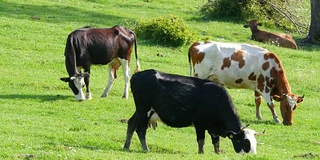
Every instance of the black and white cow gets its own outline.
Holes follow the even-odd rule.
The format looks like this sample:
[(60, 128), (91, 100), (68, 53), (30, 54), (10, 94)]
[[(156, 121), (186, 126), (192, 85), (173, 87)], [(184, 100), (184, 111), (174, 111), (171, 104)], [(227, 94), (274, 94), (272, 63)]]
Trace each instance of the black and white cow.
[[(108, 83), (101, 97), (106, 97), (110, 90), (114, 81), (117, 77), (116, 70), (122, 65), (124, 75), (125, 85), (123, 96), (123, 98), (128, 98), (130, 71), (129, 64), (133, 45), (135, 45), (136, 71), (140, 71), (140, 66), (137, 55), (137, 50), (136, 37), (134, 32), (118, 25), (111, 28), (94, 28), (86, 27), (78, 29), (70, 33), (66, 42), (65, 55), (65, 63), (69, 76), (65, 78), (61, 78), (62, 81), (69, 83), (69, 86), (73, 92), (77, 101), (81, 101), (85, 99), (90, 99), (92, 98), (89, 85), (90, 71), (91, 64), (100, 65), (108, 65), (109, 71), (109, 76)], [(85, 97), (81, 88), (86, 84), (86, 97)], [(85, 73), (80, 73), (83, 68)]]
[[(229, 137), (233, 143), (234, 149), (237, 153), (256, 153), (256, 148), (257, 142), (255, 136), (256, 132), (250, 129), (243, 128), (231, 99), (226, 90), (221, 86), (207, 80), (165, 73), (154, 70), (146, 70), (134, 74), (131, 79), (131, 88), (136, 108), (135, 112), (128, 122), (127, 134), (124, 149), (128, 151), (134, 131), (136, 131), (144, 151), (149, 151), (146, 141), (146, 132), (148, 125), (155, 127), (156, 120), (160, 120), (168, 126), (180, 128), (194, 125), (196, 131), (198, 146), (198, 153), (203, 153), (203, 149), (206, 129), (211, 137), (215, 152), (219, 154), (219, 136), (224, 137)], [(154, 112), (153, 114), (149, 112)]]

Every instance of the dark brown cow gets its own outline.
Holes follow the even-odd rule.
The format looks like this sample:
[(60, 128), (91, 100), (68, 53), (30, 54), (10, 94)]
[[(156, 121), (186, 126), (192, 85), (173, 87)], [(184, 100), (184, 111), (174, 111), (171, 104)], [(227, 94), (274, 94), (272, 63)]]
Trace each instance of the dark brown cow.
[(281, 33), (273, 33), (265, 31), (260, 30), (259, 31), (258, 26), (262, 26), (262, 23), (260, 23), (256, 20), (251, 20), (246, 24), (242, 27), (246, 28), (250, 27), (252, 33), (251, 38), (252, 40), (256, 40), (261, 42), (275, 44), (275, 45), (287, 48), (298, 49), (298, 47), (294, 39), (290, 35)]
[[(136, 36), (134, 32), (118, 25), (111, 28), (94, 28), (86, 27), (78, 29), (69, 34), (66, 44), (65, 53), (65, 63), (69, 76), (65, 78), (61, 78), (62, 81), (69, 82), (69, 86), (73, 92), (77, 101), (81, 101), (85, 99), (90, 99), (92, 98), (89, 85), (90, 70), (91, 64), (98, 65), (108, 65), (109, 69), (109, 76), (108, 83), (101, 97), (106, 97), (110, 90), (114, 81), (117, 77), (116, 70), (122, 65), (124, 74), (125, 86), (123, 98), (128, 98), (129, 81), (130, 75), (130, 70), (129, 66), (131, 54), (134, 44), (135, 46), (136, 71), (140, 71), (140, 67), (137, 55), (137, 51)], [(85, 84), (86, 86), (86, 96), (85, 98), (82, 89)], [(81, 74), (81, 69), (84, 69), (85, 74)]]
[(203, 79), (208, 79), (221, 84), (227, 87), (234, 88), (250, 89), (255, 91), (256, 115), (257, 119), (263, 119), (260, 112), (261, 96), (266, 100), (267, 104), (271, 111), (274, 121), (278, 123), (280, 122), (274, 108), (273, 99), (280, 102), (281, 113), (283, 120), (283, 124), (288, 125), (293, 124), (293, 115), (294, 111), (297, 107), (297, 103), (303, 102), (303, 95), (302, 97), (292, 93), (289, 83), (286, 77), (284, 69), (280, 60), (276, 55), (267, 50), (257, 46), (247, 44), (227, 43), (207, 41), (209, 42), (196, 42), (192, 44), (189, 50), (190, 76), (192, 76), (192, 66), (194, 70), (194, 76)]

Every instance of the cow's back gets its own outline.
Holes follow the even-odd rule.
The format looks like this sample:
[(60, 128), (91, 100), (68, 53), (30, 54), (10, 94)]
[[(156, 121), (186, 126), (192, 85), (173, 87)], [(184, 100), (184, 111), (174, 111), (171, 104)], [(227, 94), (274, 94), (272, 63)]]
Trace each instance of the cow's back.
[(195, 72), (195, 76), (204, 79), (208, 79), (215, 82), (219, 83), (223, 85), (235, 88), (249, 88), (254, 89), (257, 84), (257, 79), (259, 75), (266, 76), (264, 75), (269, 74), (262, 66), (266, 61), (264, 55), (270, 52), (265, 49), (255, 46), (247, 44), (224, 43), (212, 42), (202, 46), (198, 46), (199, 52), (204, 54), (204, 57), (202, 61), (194, 66)]
[[(152, 108), (159, 116), (163, 122), (172, 127), (184, 127), (192, 125), (195, 119), (199, 119), (208, 121), (208, 124), (216, 123), (220, 121), (224, 121), (224, 116), (220, 117), (219, 115), (223, 115), (231, 113), (235, 115), (232, 104), (230, 104), (231, 100), (225, 89), (221, 86), (209, 81), (196, 78), (176, 75), (168, 74), (151, 70), (146, 70), (146, 71), (135, 73), (131, 79), (131, 86), (132, 92), (136, 105), (137, 113), (150, 110)], [(213, 122), (212, 117), (217, 117)]]
[[(77, 65), (81, 67), (86, 60), (90, 60), (90, 64), (100, 64), (104, 65), (109, 63), (113, 58), (118, 57), (124, 59), (130, 58), (132, 50), (132, 46), (135, 40), (135, 36), (133, 32), (127, 29), (117, 25), (111, 28), (81, 28), (76, 30), (69, 34), (67, 43), (71, 44), (75, 51), (77, 60)], [(68, 50), (73, 49), (70, 47), (68, 47)]]

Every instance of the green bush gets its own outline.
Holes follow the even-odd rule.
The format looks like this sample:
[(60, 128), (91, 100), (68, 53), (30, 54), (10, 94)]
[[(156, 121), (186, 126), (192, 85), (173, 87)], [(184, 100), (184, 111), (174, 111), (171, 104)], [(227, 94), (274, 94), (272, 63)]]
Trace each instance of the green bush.
[(213, 0), (209, 1), (200, 8), (201, 12), (207, 17), (211, 19), (214, 18), (223, 18), (242, 19), (244, 18), (242, 13), (243, 9), (246, 5), (248, 0)]
[[(209, 19), (226, 19), (235, 21), (239, 22), (246, 21), (253, 19), (257, 19), (262, 22), (264, 26), (273, 27), (275, 26), (288, 31), (295, 31), (306, 32), (307, 30), (308, 22), (303, 21), (301, 17), (305, 17), (305, 13), (300, 13), (307, 7), (304, 1), (293, 1), (271, 0), (210, 0), (202, 6), (200, 10), (205, 17)], [(295, 25), (291, 22), (295, 21)]]
[(196, 37), (195, 33), (190, 31), (187, 26), (184, 22), (184, 20), (175, 16), (171, 16), (167, 18), (162, 17), (146, 21), (140, 19), (134, 28), (134, 29), (138, 37), (144, 38), (150, 40), (151, 40), (160, 45), (170, 46), (175, 47), (181, 46), (190, 43)]

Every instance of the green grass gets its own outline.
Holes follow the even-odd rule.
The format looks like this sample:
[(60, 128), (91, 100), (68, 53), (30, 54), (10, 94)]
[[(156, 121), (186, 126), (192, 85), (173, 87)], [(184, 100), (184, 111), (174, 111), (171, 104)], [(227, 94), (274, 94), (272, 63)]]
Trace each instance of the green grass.
[[(78, 0), (62, 1), (54, 0), (50, 1), (32, 0), (28, 1), (10, 0), (0, 0), (0, 69), (1, 73), (0, 86), (0, 159), (26, 159), (30, 158), (43, 159), (303, 159), (320, 158), (319, 118), (320, 74), (320, 47), (314, 46), (304, 46), (297, 50), (286, 49), (259, 43), (249, 40), (251, 33), (240, 24), (224, 21), (203, 21), (198, 12), (198, 8), (203, 2), (191, 0), (182, 1), (168, 0), (145, 2), (141, 0), (128, 1), (124, 0)], [(189, 27), (201, 36), (217, 41), (236, 42), (242, 42), (260, 45), (277, 54), (282, 60), (293, 93), (305, 95), (305, 101), (300, 104), (294, 115), (294, 125), (289, 127), (273, 123), (271, 114), (264, 101), (261, 108), (264, 120), (260, 121), (256, 120), (254, 102), (253, 91), (247, 90), (228, 90), (232, 97), (243, 124), (251, 123), (250, 128), (258, 131), (267, 130), (264, 135), (258, 137), (257, 155), (239, 155), (234, 153), (230, 139), (221, 139), (221, 148), (226, 152), (220, 155), (213, 154), (213, 148), (208, 135), (206, 141), (205, 154), (198, 156), (195, 131), (192, 127), (180, 129), (168, 127), (161, 123), (156, 130), (148, 130), (147, 138), (150, 149), (149, 153), (142, 152), (140, 143), (135, 133), (132, 142), (131, 151), (122, 151), (126, 134), (126, 124), (120, 123), (120, 119), (130, 117), (134, 111), (134, 105), (131, 93), (128, 100), (121, 99), (124, 85), (122, 70), (118, 71), (118, 77), (108, 98), (100, 98), (107, 81), (107, 66), (92, 67), (91, 88), (93, 99), (79, 103), (74, 101), (74, 97), (67, 84), (58, 79), (67, 75), (64, 64), (64, 49), (67, 36), (74, 29), (88, 25), (96, 27), (110, 27), (117, 24), (130, 27), (139, 19), (150, 19), (169, 15), (174, 15), (184, 18)], [(188, 45), (178, 48), (168, 48), (154, 45), (145, 40), (138, 39), (138, 52), (142, 69), (154, 68), (165, 72), (189, 75), (187, 56)], [(293, 34), (295, 38), (300, 39), (306, 36)], [(276, 111), (280, 117), (279, 103), (277, 103)], [(130, 70), (134, 71), (134, 61), (132, 61)], [(159, 52), (163, 57), (156, 56)]]

